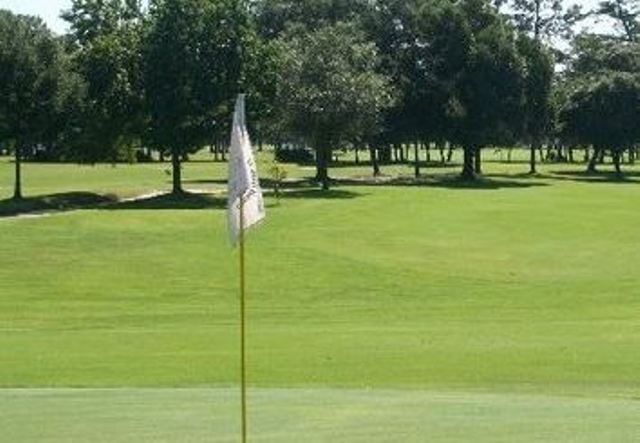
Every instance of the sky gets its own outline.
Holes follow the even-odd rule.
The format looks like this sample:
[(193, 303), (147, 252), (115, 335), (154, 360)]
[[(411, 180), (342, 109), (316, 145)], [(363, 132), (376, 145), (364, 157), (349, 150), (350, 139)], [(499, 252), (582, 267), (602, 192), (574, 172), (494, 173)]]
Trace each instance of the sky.
[(70, 8), (71, 0), (0, 0), (0, 9), (8, 9), (14, 12), (23, 14), (36, 15), (41, 17), (48, 25), (51, 29), (58, 33), (64, 33), (67, 27), (64, 21), (59, 18), (60, 11)]
[[(64, 33), (67, 28), (66, 23), (59, 18), (60, 11), (70, 8), (71, 0), (0, 0), (0, 9), (8, 9), (18, 13), (24, 14), (37, 15), (44, 19), (51, 29), (58, 33)], [(590, 8), (597, 4), (599, 0), (576, 0), (575, 3), (581, 4), (586, 8)]]

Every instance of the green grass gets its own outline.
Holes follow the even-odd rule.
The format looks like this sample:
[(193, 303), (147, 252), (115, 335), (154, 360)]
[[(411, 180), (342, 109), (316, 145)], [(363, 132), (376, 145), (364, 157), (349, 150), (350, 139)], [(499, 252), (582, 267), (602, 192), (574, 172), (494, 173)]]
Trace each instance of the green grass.
[[(129, 165), (77, 165), (31, 164), (26, 163), (24, 167), (24, 188), (26, 196), (38, 196), (48, 194), (82, 191), (106, 194), (116, 194), (129, 197), (155, 190), (160, 191), (171, 189), (170, 165), (157, 163), (153, 164)], [(226, 166), (221, 163), (192, 163), (187, 166), (188, 173), (197, 178), (210, 176), (212, 172), (218, 175), (222, 174)], [(0, 199), (10, 198), (13, 194), (13, 166), (3, 161), (0, 170)], [(207, 189), (207, 185), (197, 185), (189, 184), (190, 187), (201, 187)]]
[[(635, 442), (640, 436), (640, 402), (622, 399), (589, 399), (536, 395), (446, 392), (413, 390), (360, 390), (327, 388), (323, 389), (255, 389), (250, 396), (251, 441), (273, 443), (307, 441), (311, 443), (338, 442), (458, 442), (479, 441), (502, 442)], [(237, 391), (229, 389), (120, 389), (116, 390), (7, 390), (2, 397), (7, 406), (0, 416), (5, 441), (40, 442), (103, 442), (107, 443), (175, 441), (232, 443), (238, 441), (238, 410)]]
[[(603, 180), (576, 174), (583, 166), (543, 165), (545, 175), (532, 178), (517, 176), (527, 165), (488, 162), (489, 180), (474, 189), (439, 179), (427, 186), (342, 186), (327, 194), (303, 189), (287, 195), (279, 204), (269, 198), (269, 220), (248, 237), (250, 377), (255, 397), (254, 422), (262, 441), (409, 441), (509, 441), (636, 441), (640, 436), (637, 421), (640, 405), (640, 308), (638, 184), (633, 170), (628, 181)], [(10, 441), (201, 441), (232, 441), (236, 412), (232, 387), (237, 383), (237, 255), (227, 244), (223, 196), (209, 196), (182, 203), (163, 198), (41, 218), (0, 220), (0, 386), (8, 389), (0, 391), (0, 429), (9, 429)], [(28, 165), (25, 176), (29, 196), (78, 191), (131, 195), (169, 185), (161, 166), (90, 167)], [(184, 170), (192, 185), (223, 189), (224, 164), (192, 163)], [(336, 176), (366, 176), (368, 167), (334, 169)], [(0, 184), (4, 192), (10, 184), (10, 164), (0, 162)], [(68, 388), (125, 388), (153, 388), (149, 390), (64, 390)], [(309, 171), (291, 168), (291, 176), (306, 176)], [(396, 166), (394, 170), (410, 176), (411, 168)]]

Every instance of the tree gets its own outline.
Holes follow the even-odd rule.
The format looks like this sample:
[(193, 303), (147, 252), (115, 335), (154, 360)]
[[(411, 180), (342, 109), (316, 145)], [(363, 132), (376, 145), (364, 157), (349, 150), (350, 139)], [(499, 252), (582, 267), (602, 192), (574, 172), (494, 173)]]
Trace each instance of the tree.
[(508, 0), (492, 0), (492, 5), (495, 7), (498, 12), (502, 12), (502, 8), (508, 3)]
[(281, 146), (284, 141), (301, 141), (287, 133), (286, 123), (282, 119), (282, 113), (274, 111), (276, 76), (281, 63), (277, 40), (287, 33), (292, 31), (304, 33), (341, 22), (357, 22), (369, 8), (370, 0), (256, 0), (253, 4), (253, 12), (257, 31), (261, 39), (261, 43), (253, 46), (263, 53), (258, 57), (250, 57), (250, 62), (254, 66), (249, 68), (251, 78), (247, 78), (247, 84), (252, 90), (248, 108), (250, 129), (257, 139), (259, 148), (264, 138), (268, 138), (277, 146)]
[(378, 54), (374, 44), (367, 42), (364, 35), (353, 24), (339, 23), (306, 33), (295, 33), (282, 40), (281, 52), (283, 56), (282, 68), (279, 73), (277, 103), (284, 122), (291, 132), (305, 138), (316, 152), (317, 179), (325, 190), (329, 189), (330, 181), (328, 171), (332, 150), (341, 143), (359, 138), (364, 138), (377, 127), (382, 112), (392, 104), (392, 93), (388, 78), (377, 72)]
[[(566, 2), (559, 0), (511, 0), (511, 5), (513, 12), (511, 16), (521, 34), (519, 38), (519, 49), (527, 64), (526, 88), (525, 129), (531, 152), (530, 159), (530, 173), (536, 173), (536, 151), (540, 149), (542, 139), (549, 129), (552, 118), (553, 108), (551, 104), (552, 86), (554, 74), (554, 61), (548, 48), (552, 48), (559, 38), (569, 39), (573, 34), (573, 25), (583, 17), (580, 6), (565, 7)], [(563, 52), (556, 50), (557, 56), (562, 56)]]
[(380, 48), (383, 72), (389, 76), (399, 92), (399, 97), (394, 107), (387, 112), (381, 139), (386, 143), (400, 144), (414, 144), (415, 176), (419, 175), (418, 147), (420, 143), (428, 144), (434, 141), (442, 143), (447, 139), (449, 123), (447, 112), (448, 103), (453, 93), (456, 75), (465, 63), (468, 52), (470, 34), (466, 30), (467, 22), (463, 12), (449, 1), (431, 0), (394, 0), (379, 3), (371, 10), (365, 25), (371, 38)]
[(244, 60), (243, 84), (249, 99), (247, 103), (247, 124), (250, 132), (257, 142), (258, 150), (262, 149), (265, 139), (274, 141), (278, 139), (281, 128), (276, 108), (277, 81), (279, 68), (282, 62), (278, 45), (276, 41), (262, 38), (257, 34), (249, 33), (245, 41), (243, 54)]
[(140, 3), (136, 0), (74, 0), (71, 9), (62, 15), (70, 23), (71, 31), (70, 37), (76, 50), (76, 69), (87, 82), (87, 96), (80, 124), (81, 129), (74, 140), (69, 140), (75, 148), (74, 156), (77, 160), (93, 162), (108, 160), (114, 162), (123, 156), (124, 151), (140, 141), (143, 135), (146, 118), (144, 103), (144, 88), (142, 72), (142, 38), (144, 19)]
[(600, 2), (598, 6), (593, 12), (594, 14), (606, 17), (611, 19), (621, 31), (624, 39), (629, 42), (636, 43), (640, 35), (640, 0), (607, 0)]
[(340, 22), (356, 21), (369, 7), (370, 2), (366, 0), (258, 0), (255, 5), (258, 29), (262, 35), (268, 38), (275, 38), (281, 35), (288, 29), (292, 27), (298, 27), (303, 28), (307, 31), (312, 31), (325, 26), (334, 25)]
[(640, 44), (623, 39), (618, 39), (605, 35), (582, 33), (575, 39), (568, 67), (558, 88), (563, 99), (560, 115), (560, 136), (573, 143), (593, 147), (593, 154), (589, 161), (588, 172), (595, 172), (597, 163), (603, 160), (605, 152), (610, 152), (617, 170), (620, 174), (620, 158), (624, 150), (632, 148), (638, 141), (638, 86), (640, 67)]
[(556, 36), (563, 31), (563, 4), (562, 0), (513, 0), (511, 5), (514, 11), (513, 16), (519, 31), (530, 34), (533, 39), (539, 42), (550, 38)]
[(524, 124), (523, 114), (525, 102), (526, 61), (517, 48), (514, 30), (503, 15), (499, 14), (491, 2), (484, 0), (470, 0), (463, 2), (452, 2), (445, 0), (397, 0), (375, 3), (373, 26), (368, 26), (383, 55), (383, 66), (393, 79), (394, 84), (400, 85), (401, 99), (387, 116), (385, 131), (386, 140), (414, 140), (418, 137), (426, 141), (448, 141), (464, 146), (465, 156), (463, 177), (470, 179), (481, 172), (481, 148), (489, 144), (502, 144), (514, 141), (522, 132)]
[(551, 132), (555, 111), (552, 100), (553, 90), (554, 66), (553, 59), (546, 49), (537, 41), (532, 39), (525, 35), (521, 35), (518, 41), (518, 49), (525, 62), (526, 67), (525, 82), (524, 132), (530, 143), (530, 174), (536, 173), (536, 153), (541, 147), (542, 139)]
[(134, 23), (142, 17), (142, 5), (140, 0), (72, 0), (71, 8), (63, 12), (62, 18), (70, 24), (72, 37), (82, 46), (89, 45), (101, 36), (117, 34), (128, 24)]
[(639, 74), (621, 73), (613, 73), (595, 80), (580, 83), (570, 95), (567, 106), (562, 111), (563, 130), (564, 134), (580, 143), (594, 145), (594, 151), (588, 167), (588, 172), (596, 172), (596, 161), (605, 150), (609, 150), (612, 154), (617, 174), (621, 174), (620, 161), (622, 152), (640, 141), (640, 78)]
[(525, 100), (525, 64), (517, 49), (514, 34), (511, 28), (501, 16), (484, 0), (470, 0), (460, 5), (468, 23), (458, 31), (467, 34), (470, 44), (465, 62), (456, 76), (455, 88), (449, 104), (449, 111), (452, 121), (451, 141), (462, 145), (464, 149), (464, 162), (462, 175), (463, 179), (474, 179), (477, 173), (481, 173), (481, 149), (488, 145), (499, 145), (512, 142), (521, 134), (523, 125), (522, 118)]
[(21, 165), (26, 149), (47, 141), (48, 136), (54, 131), (53, 125), (58, 121), (58, 113), (64, 100), (65, 82), (69, 77), (65, 70), (64, 55), (60, 44), (39, 18), (17, 15), (4, 10), (0, 10), (0, 137), (12, 145), (15, 159), (15, 178), (14, 199), (22, 199), (22, 174)]
[(608, 75), (613, 72), (623, 72), (632, 73), (640, 71), (640, 44), (612, 39), (605, 36), (587, 33), (582, 33), (575, 38), (566, 77), (570, 80), (595, 78), (604, 75)]
[(182, 194), (181, 175), (181, 157), (211, 142), (216, 130), (216, 126), (227, 120), (233, 96), (239, 92), (243, 75), (244, 46), (250, 31), (246, 9), (240, 0), (221, 0), (214, 2), (206, 0), (158, 0), (151, 3), (150, 25), (146, 38), (144, 52), (144, 76), (150, 116), (150, 139), (153, 145), (165, 148), (171, 153), (173, 176), (173, 193)]

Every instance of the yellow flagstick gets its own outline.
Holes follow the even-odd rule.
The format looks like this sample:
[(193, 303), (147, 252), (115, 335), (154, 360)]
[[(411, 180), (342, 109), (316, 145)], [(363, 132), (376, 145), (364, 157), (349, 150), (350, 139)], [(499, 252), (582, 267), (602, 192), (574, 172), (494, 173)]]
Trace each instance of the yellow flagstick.
[(239, 222), (239, 254), (240, 276), (240, 346), (241, 361), (240, 363), (241, 377), (241, 411), (242, 433), (242, 443), (246, 443), (247, 439), (247, 413), (246, 358), (246, 328), (245, 277), (245, 269), (244, 226), (244, 197), (240, 197)]

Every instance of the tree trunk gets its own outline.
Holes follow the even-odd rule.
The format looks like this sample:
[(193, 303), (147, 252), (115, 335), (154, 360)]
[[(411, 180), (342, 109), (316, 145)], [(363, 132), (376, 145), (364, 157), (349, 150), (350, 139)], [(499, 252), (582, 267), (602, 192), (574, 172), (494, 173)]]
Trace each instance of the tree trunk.
[(534, 39), (536, 42), (540, 42), (542, 22), (541, 21), (541, 6), (542, 0), (536, 0), (534, 4)]
[(601, 149), (598, 147), (594, 147), (593, 153), (591, 159), (590, 159), (588, 164), (587, 171), (589, 173), (596, 173), (597, 171), (596, 165), (597, 165), (598, 158), (600, 157), (600, 153)]
[(474, 153), (474, 166), (475, 172), (478, 176), (482, 174), (482, 161), (481, 150), (480, 146), (475, 146)]
[(530, 151), (530, 174), (535, 174), (537, 173), (536, 166), (536, 152), (539, 147), (539, 142), (535, 141), (531, 144)]
[(445, 143), (442, 142), (442, 141), (438, 141), (440, 142), (437, 142), (437, 147), (440, 153), (441, 162), (443, 165), (446, 161), (444, 150), (445, 150)]
[(461, 177), (466, 180), (473, 180), (477, 178), (474, 171), (474, 167), (475, 147), (471, 145), (466, 145), (463, 147), (464, 155), (463, 169)]
[(453, 158), (453, 154), (454, 148), (453, 144), (450, 143), (447, 155), (447, 163), (449, 163), (451, 162)]
[(172, 192), (174, 195), (183, 194), (182, 184), (181, 177), (181, 158), (179, 150), (174, 148), (171, 153), (172, 155), (172, 177), (173, 187)]
[(414, 164), (414, 174), (416, 178), (420, 178), (420, 167), (419, 148), (420, 144), (419, 141), (415, 141), (414, 146), (414, 155), (415, 159)]
[(378, 151), (378, 162), (381, 164), (387, 164), (391, 162), (392, 158), (392, 150), (390, 145), (382, 145), (384, 146), (378, 148), (377, 153)]
[(316, 164), (317, 170), (316, 179), (321, 185), (323, 190), (329, 190), (330, 187), (328, 170), (329, 162), (328, 161), (332, 154), (330, 148), (319, 147), (316, 151)]
[(360, 164), (359, 151), (359, 146), (355, 146), (355, 164), (358, 165)]
[(373, 171), (373, 176), (376, 177), (380, 175), (380, 169), (378, 161), (378, 157), (376, 148), (370, 145), (369, 149)]
[(22, 147), (19, 143), (15, 145), (15, 175), (14, 200), (21, 200), (23, 197), (22, 192), (21, 161)]
[(619, 149), (615, 149), (612, 151), (612, 155), (615, 169), (617, 175), (622, 175), (621, 164), (621, 152)]
[(396, 150), (398, 154), (398, 162), (404, 164), (405, 162), (404, 150), (402, 144), (397, 144), (396, 146)]

